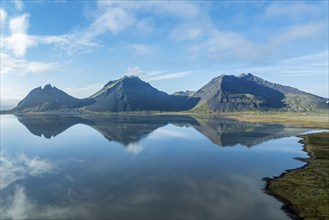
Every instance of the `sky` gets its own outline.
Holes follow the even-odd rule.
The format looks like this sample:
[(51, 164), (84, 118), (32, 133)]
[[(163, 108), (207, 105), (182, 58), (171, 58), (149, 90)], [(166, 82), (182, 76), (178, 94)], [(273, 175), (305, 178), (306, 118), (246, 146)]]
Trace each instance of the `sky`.
[(276, 83), (292, 86), (323, 97), (329, 97), (328, 48), (328, 1), (161, 1), (73, 1), (57, 0), (51, 1), (33, 0), (27, 1), (1, 0), (0, 10), (1, 20), (1, 101), (22, 99), (35, 87), (51, 84), (78, 98), (84, 98), (94, 93), (109, 81), (118, 79), (125, 75), (136, 75), (158, 89), (169, 93), (188, 90), (197, 90), (213, 78), (222, 74), (235, 75), (250, 73)]

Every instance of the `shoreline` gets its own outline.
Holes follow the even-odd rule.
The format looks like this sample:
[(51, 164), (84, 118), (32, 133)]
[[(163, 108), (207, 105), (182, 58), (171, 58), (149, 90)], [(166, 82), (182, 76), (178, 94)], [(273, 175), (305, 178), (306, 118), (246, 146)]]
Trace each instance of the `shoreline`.
[(9, 115), (7, 114), (16, 115), (65, 115), (81, 117), (88, 116), (100, 116), (104, 117), (113, 116), (130, 116), (171, 115), (182, 116), (187, 115), (199, 117), (224, 117), (243, 122), (257, 123), (280, 124), (299, 127), (314, 129), (320, 129), (329, 130), (329, 112), (209, 112), (190, 112), (186, 111), (174, 112), (176, 111), (170, 112), (142, 111), (126, 112), (95, 112), (75, 110), (58, 111), (54, 111), (42, 112), (18, 112), (0, 111), (0, 115)]
[[(308, 157), (306, 158), (293, 158), (307, 163), (301, 167), (293, 169), (286, 170), (278, 176), (272, 177), (267, 177), (262, 179), (266, 184), (264, 188), (265, 193), (272, 196), (278, 200), (283, 203), (281, 209), (291, 218), (295, 220), (306, 219), (310, 218), (310, 219), (319, 217), (321, 218), (329, 218), (329, 209), (325, 216), (319, 214), (320, 211), (316, 213), (311, 213), (312, 216), (304, 216), (308, 214), (307, 211), (303, 211), (306, 207), (301, 206), (300, 202), (295, 202), (301, 199), (301, 200), (307, 195), (299, 193), (299, 195), (295, 195), (291, 196), (291, 192), (287, 188), (291, 187), (293, 188), (304, 187), (307, 193), (313, 193), (314, 188), (311, 186), (306, 184), (302, 179), (298, 181), (299, 185), (295, 185), (295, 183), (290, 181), (291, 179), (295, 180), (295, 173), (297, 176), (300, 174), (304, 176), (308, 174), (308, 169), (312, 169), (314, 165), (316, 169), (323, 169), (324, 167), (319, 166), (314, 162), (320, 158), (315, 156), (316, 150), (312, 150), (312, 148), (318, 148), (309, 139), (314, 137), (321, 136), (329, 136), (329, 132), (320, 132), (316, 133), (308, 134), (298, 136), (296, 137), (303, 138), (297, 142), (303, 144), (303, 151), (307, 153)], [(320, 204), (316, 204), (313, 200), (314, 204), (310, 204), (310, 206), (314, 205), (317, 206)], [(286, 189), (286, 191), (282, 190), (281, 187)], [(323, 179), (327, 179), (324, 176)], [(324, 205), (329, 205), (325, 203)], [(318, 151), (321, 151), (319, 148)], [(329, 146), (325, 146), (328, 148)]]

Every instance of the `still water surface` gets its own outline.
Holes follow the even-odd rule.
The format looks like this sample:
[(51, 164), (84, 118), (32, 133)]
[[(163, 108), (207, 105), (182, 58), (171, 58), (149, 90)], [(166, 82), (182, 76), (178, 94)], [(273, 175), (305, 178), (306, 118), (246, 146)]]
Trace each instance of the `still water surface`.
[(1, 219), (8, 219), (112, 219), (289, 219), (281, 209), (282, 203), (263, 192), (264, 184), (261, 178), (279, 175), (285, 170), (300, 167), (303, 163), (292, 158), (306, 156), (295, 135), (305, 132), (305, 129), (258, 123), (246, 123), (218, 117), (207, 118), (187, 116), (122, 116), (100, 117), (46, 116), (25, 116), (1, 115)]

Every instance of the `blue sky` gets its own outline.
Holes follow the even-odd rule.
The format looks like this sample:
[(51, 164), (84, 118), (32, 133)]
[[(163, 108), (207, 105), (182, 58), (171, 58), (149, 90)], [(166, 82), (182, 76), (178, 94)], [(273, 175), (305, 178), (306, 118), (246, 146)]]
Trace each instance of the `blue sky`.
[(50, 83), (74, 96), (83, 98), (98, 90), (108, 81), (120, 78), (124, 75), (137, 75), (155, 87), (169, 93), (181, 90), (196, 90), (220, 74), (237, 75), (250, 72), (267, 80), (296, 87), (302, 90), (328, 98), (328, 1), (168, 1), (61, 1), (12, 1), (1, 0), (1, 100), (21, 99), (33, 88)]

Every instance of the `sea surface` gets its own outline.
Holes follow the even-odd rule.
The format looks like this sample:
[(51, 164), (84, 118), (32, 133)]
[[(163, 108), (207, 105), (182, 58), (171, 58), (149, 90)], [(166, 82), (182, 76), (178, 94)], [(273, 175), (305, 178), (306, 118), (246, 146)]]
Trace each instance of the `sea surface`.
[(270, 124), (240, 122), (222, 117), (164, 116), (92, 116), (44, 115), (25, 116), (1, 115), (1, 183), (0, 187), (1, 219), (290, 219), (281, 209), (283, 204), (271, 196), (264, 193), (264, 177), (278, 176), (286, 170), (301, 167), (304, 163), (295, 159), (297, 157), (307, 157), (296, 135), (306, 132), (306, 129)]

